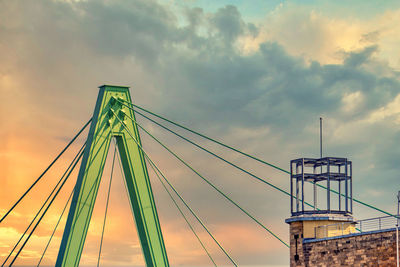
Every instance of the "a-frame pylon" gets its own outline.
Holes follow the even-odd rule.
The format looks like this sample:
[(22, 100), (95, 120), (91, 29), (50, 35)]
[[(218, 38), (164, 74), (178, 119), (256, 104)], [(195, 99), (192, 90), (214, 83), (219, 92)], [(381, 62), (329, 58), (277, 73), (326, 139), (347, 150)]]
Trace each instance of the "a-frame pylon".
[[(135, 119), (133, 111), (123, 107), (117, 99), (131, 103), (131, 99), (128, 87), (102, 85), (100, 89), (81, 165), (73, 198), (56, 263), (56, 266), (70, 267), (79, 265), (80, 260), (96, 198), (112, 136), (116, 138), (128, 191), (130, 204), (133, 212), (145, 260), (147, 266), (165, 267), (169, 265), (161, 230), (143, 152), (137, 143), (141, 146), (138, 128), (132, 120), (126, 118), (126, 114), (131, 118)], [(131, 135), (136, 139), (132, 139)]]

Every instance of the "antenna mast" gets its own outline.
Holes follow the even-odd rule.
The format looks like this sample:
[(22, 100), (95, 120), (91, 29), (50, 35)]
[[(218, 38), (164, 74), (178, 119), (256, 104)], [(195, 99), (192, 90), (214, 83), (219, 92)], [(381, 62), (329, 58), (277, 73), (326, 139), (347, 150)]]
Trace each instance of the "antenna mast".
[(322, 158), (322, 117), (320, 117), (320, 158)]

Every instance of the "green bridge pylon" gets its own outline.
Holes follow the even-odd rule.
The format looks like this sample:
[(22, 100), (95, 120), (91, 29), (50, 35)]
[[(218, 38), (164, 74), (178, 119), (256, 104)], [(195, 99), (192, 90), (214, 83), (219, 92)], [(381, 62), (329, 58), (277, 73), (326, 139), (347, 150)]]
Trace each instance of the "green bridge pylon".
[[(135, 119), (133, 111), (124, 108), (116, 98), (132, 103), (128, 87), (102, 85), (100, 89), (90, 129), (84, 154), (79, 172), (74, 194), (55, 266), (71, 267), (79, 265), (80, 260), (93, 210), (111, 140), (116, 137), (117, 145), (121, 160), (130, 203), (136, 223), (137, 230), (147, 267), (167, 267), (169, 264), (152, 191), (148, 173), (143, 152), (136, 142), (141, 143), (137, 125), (131, 120), (125, 120), (126, 115)], [(129, 135), (127, 131), (135, 137), (136, 141)]]

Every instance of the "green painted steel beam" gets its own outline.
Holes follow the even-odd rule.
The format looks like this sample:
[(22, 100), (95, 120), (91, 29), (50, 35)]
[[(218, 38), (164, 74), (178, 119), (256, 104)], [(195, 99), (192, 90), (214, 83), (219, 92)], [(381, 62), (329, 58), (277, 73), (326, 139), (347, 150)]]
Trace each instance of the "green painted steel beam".
[[(132, 110), (124, 108), (116, 99), (123, 100), (132, 103), (128, 87), (102, 85), (100, 89), (87, 141), (87, 145), (78, 176), (76, 187), (59, 251), (56, 266), (65, 267), (78, 266), (81, 256), (93, 210), (111, 139), (115, 137), (122, 162), (125, 180), (130, 202), (143, 252), (144, 258), (147, 266), (167, 267), (169, 264), (152, 191), (144, 156), (137, 144), (127, 132), (133, 133), (136, 140), (141, 144), (138, 129), (134, 121), (124, 119), (125, 114), (135, 118)], [(114, 114), (118, 115), (120, 120), (124, 121), (126, 128), (116, 119)]]

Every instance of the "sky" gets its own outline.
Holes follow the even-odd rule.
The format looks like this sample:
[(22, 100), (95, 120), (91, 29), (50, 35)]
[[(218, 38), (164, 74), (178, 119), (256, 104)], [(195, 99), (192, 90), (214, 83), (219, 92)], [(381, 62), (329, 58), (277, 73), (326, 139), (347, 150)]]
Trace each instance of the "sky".
[[(399, 171), (400, 141), (400, 7), (399, 1), (280, 1), (138, 0), (134, 1), (86, 0), (80, 1), (52, 0), (44, 1), (0, 0), (0, 214), (4, 214), (92, 115), (99, 86), (105, 84), (129, 86), (134, 103), (286, 169), (291, 159), (319, 156), (319, 118), (323, 116), (323, 156), (348, 157), (353, 163), (353, 181), (354, 197), (392, 213), (396, 211), (396, 195), (400, 187)], [(289, 250), (220, 196), (142, 132), (142, 142), (145, 149), (240, 266), (289, 266)], [(140, 123), (284, 240), (288, 240), (288, 225), (283, 221), (290, 216), (289, 198), (169, 134), (137, 115)], [(115, 168), (101, 259), (102, 266), (145, 266), (120, 171)], [(155, 176), (149, 172), (169, 259), (172, 266), (213, 266)], [(0, 259), (4, 260), (87, 136), (87, 131), (0, 226)], [(17, 260), (17, 265), (32, 265), (37, 263), (50, 236), (76, 180), (75, 172)], [(111, 165), (108, 159), (104, 173), (81, 261), (82, 266), (96, 265)], [(285, 189), (289, 189), (289, 177), (283, 173), (181, 131), (194, 140), (241, 166)], [(185, 212), (220, 267), (230, 265), (228, 260), (190, 215)], [(65, 222), (64, 216), (43, 260), (43, 265), (54, 265)], [(355, 204), (353, 217), (360, 219), (382, 216), (382, 214)]]

